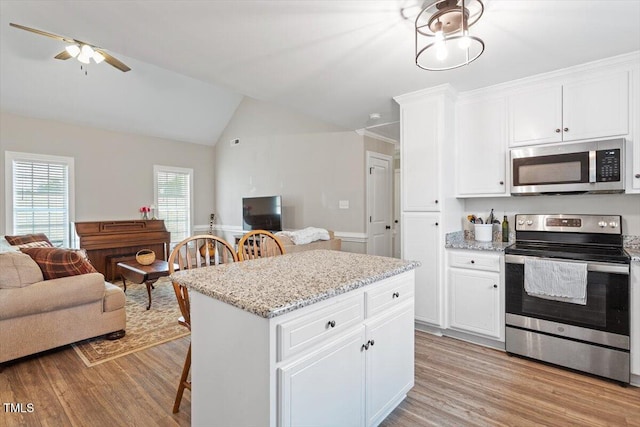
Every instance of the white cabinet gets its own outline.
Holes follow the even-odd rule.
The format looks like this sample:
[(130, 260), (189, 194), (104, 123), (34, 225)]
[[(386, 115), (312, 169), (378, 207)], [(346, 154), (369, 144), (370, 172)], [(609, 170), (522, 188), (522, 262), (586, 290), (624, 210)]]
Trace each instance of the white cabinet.
[(461, 197), (486, 196), (509, 196), (507, 176), (508, 166), (507, 143), (507, 121), (506, 98), (483, 98), (477, 99), (473, 98), (460, 101), (456, 106), (456, 167), (457, 195)]
[(417, 320), (439, 327), (444, 326), (444, 317), (442, 283), (440, 279), (439, 269), (442, 257), (440, 255), (443, 244), (440, 238), (440, 213), (421, 213), (407, 212), (402, 215), (403, 224), (402, 229), (402, 255), (404, 259), (420, 261), (422, 265), (415, 270), (416, 279), (415, 296), (415, 315)]
[[(371, 426), (378, 425), (401, 401), (414, 384), (414, 285), (412, 273), (391, 277), (345, 300), (278, 324), (277, 329), (286, 333), (278, 333), (279, 347), (290, 348), (289, 342), (311, 342), (315, 344), (307, 350), (284, 359), (284, 363), (277, 369), (278, 381), (278, 403), (279, 425), (284, 426), (324, 425)], [(362, 320), (359, 316), (361, 306), (366, 306), (366, 314)], [(337, 333), (332, 337), (326, 336), (328, 331)], [(299, 339), (286, 338), (295, 333)], [(319, 329), (314, 326), (319, 324), (327, 326)], [(341, 313), (344, 320), (336, 320)], [(359, 319), (358, 325), (352, 324)]]
[(591, 77), (584, 77), (563, 82), (532, 86), (515, 93), (509, 97), (509, 146), (517, 146), (610, 137), (627, 135), (629, 131), (629, 71), (618, 71)]
[(640, 261), (633, 261), (631, 264), (631, 282), (630, 295), (631, 299), (630, 306), (630, 319), (631, 323), (630, 334), (631, 352), (631, 374), (637, 376), (638, 376), (636, 385), (640, 385)]
[(365, 362), (363, 352), (357, 350), (365, 341), (364, 327), (361, 327), (331, 345), (325, 347), (280, 369), (278, 374), (280, 391), (280, 426), (333, 425), (337, 419), (345, 426), (362, 426), (365, 406)]
[(503, 302), (504, 298), (500, 267), (501, 262), (500, 255), (476, 251), (459, 251), (449, 250), (448, 255), (448, 271), (447, 284), (449, 295), (449, 328), (456, 330), (504, 341), (504, 306)]
[(402, 106), (400, 110), (401, 118), (401, 175), (401, 195), (403, 211), (440, 211), (439, 159), (438, 134), (438, 122), (440, 113), (437, 99), (424, 99), (426, 100)]
[[(369, 348), (365, 351), (366, 357), (366, 426), (377, 426), (393, 409), (413, 385), (414, 377), (414, 365), (413, 361), (414, 345), (414, 319), (413, 306), (410, 302), (399, 309), (383, 316), (379, 316), (366, 323), (366, 338)], [(318, 426), (325, 424), (315, 422)]]
[(455, 162), (454, 123), (455, 110), (454, 103), (455, 93), (448, 84), (403, 95), (394, 98), (400, 106), (400, 117), (401, 191), (402, 220), (401, 257), (405, 259), (419, 260), (422, 264), (416, 271), (415, 309), (416, 321), (432, 327), (444, 327), (445, 316), (443, 286), (443, 269), (444, 237), (445, 233), (459, 230), (464, 201), (455, 198), (454, 166)]

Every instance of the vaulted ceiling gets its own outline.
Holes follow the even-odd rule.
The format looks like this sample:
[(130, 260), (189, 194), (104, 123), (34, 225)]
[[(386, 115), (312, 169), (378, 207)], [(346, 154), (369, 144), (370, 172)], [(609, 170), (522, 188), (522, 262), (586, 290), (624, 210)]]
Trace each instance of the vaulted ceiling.
[[(0, 107), (3, 111), (203, 144), (214, 144), (244, 95), (294, 110), (346, 129), (371, 128), (386, 136), (396, 137), (397, 125), (375, 127), (398, 119), (392, 96), (449, 82), (460, 92), (640, 49), (640, 0), (615, 1), (573, 0), (485, 0), (485, 14), (472, 31), (486, 42), (486, 51), (476, 62), (459, 69), (443, 72), (424, 71), (415, 66), (413, 23), (402, 18), (400, 9), (419, 0), (366, 0), (152, 1), (0, 1)], [(11, 22), (90, 42), (102, 47), (133, 69), (125, 74), (105, 64), (90, 65), (85, 76), (76, 60), (58, 61), (52, 58), (64, 49), (64, 43), (10, 27)], [(380, 113), (381, 119), (370, 120), (369, 113)]]

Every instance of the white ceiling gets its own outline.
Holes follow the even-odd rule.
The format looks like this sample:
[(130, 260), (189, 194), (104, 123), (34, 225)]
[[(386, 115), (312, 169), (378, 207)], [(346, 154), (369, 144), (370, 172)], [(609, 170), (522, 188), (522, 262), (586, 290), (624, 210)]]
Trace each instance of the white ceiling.
[[(398, 120), (393, 96), (449, 82), (460, 92), (640, 49), (640, 0), (614, 1), (542, 0), (486, 0), (485, 16), (471, 30), (485, 41), (487, 51), (470, 66), (446, 72), (428, 72), (415, 67), (413, 24), (401, 18), (400, 8), (411, 0), (187, 1), (0, 1), (0, 107), (4, 111), (205, 144), (214, 144), (244, 95), (285, 107), (350, 130)], [(61, 42), (10, 27), (9, 21), (102, 46), (133, 69), (125, 74), (105, 64), (90, 66), (88, 77), (81, 73), (77, 60), (57, 61), (52, 58), (65, 47)], [(371, 129), (389, 137), (397, 137), (397, 124)], [(370, 113), (381, 113), (381, 119), (373, 121), (368, 118)]]

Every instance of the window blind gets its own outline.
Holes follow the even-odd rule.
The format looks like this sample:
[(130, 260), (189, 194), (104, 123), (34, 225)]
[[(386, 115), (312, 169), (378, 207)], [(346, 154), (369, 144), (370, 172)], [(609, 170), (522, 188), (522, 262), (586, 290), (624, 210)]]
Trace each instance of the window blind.
[(17, 235), (33, 233), (45, 233), (55, 246), (69, 246), (69, 168), (67, 164), (63, 163), (27, 160), (13, 160), (13, 233)]
[(156, 170), (157, 206), (159, 218), (164, 220), (166, 228), (171, 234), (171, 242), (179, 242), (190, 235), (191, 223), (191, 190), (190, 185), (191, 181), (189, 172), (183, 172), (160, 169)]

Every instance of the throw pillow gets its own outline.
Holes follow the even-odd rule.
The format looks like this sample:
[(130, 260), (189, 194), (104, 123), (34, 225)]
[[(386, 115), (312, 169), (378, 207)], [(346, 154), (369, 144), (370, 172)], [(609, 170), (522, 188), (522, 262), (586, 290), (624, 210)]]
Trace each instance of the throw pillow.
[(20, 252), (5, 252), (0, 254), (0, 289), (17, 288), (24, 287), (43, 280), (43, 274), (37, 263), (29, 256)]
[(33, 247), (33, 244), (37, 242), (38, 245), (43, 245), (39, 247), (53, 247), (53, 244), (49, 240), (47, 236), (43, 233), (38, 233), (36, 234), (31, 234), (12, 236), (5, 236), (5, 240), (12, 246), (19, 248), (26, 247)]
[(82, 250), (65, 249), (55, 248), (22, 248), (21, 251), (29, 255), (38, 265), (42, 271), (45, 280), (90, 273), (98, 272), (86, 257), (86, 253)]

